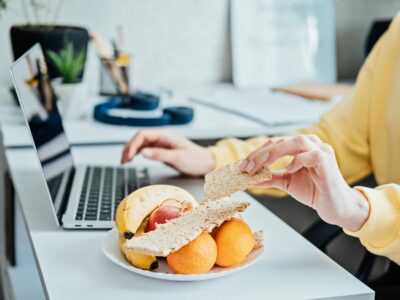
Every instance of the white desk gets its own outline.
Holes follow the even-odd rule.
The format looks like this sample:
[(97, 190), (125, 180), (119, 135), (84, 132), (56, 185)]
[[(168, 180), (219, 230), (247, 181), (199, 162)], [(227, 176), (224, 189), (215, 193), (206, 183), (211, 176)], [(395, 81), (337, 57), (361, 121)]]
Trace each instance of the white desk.
[[(195, 110), (195, 117), (193, 122), (188, 125), (176, 126), (168, 126), (172, 129), (182, 135), (195, 140), (218, 139), (232, 136), (241, 138), (254, 136), (263, 134), (270, 135), (280, 135), (289, 133), (294, 131), (300, 127), (299, 125), (277, 126), (263, 126), (258, 123), (227, 112), (223, 112), (215, 109), (187, 101), (187, 96), (191, 91), (200, 90), (202, 88), (178, 88), (174, 90), (174, 99), (167, 105), (172, 105), (176, 103), (192, 106)], [(90, 118), (86, 120), (64, 120), (64, 127), (70, 142), (73, 144), (121, 144), (127, 142), (138, 129), (137, 127), (118, 126), (103, 124)], [(4, 138), (4, 143), (7, 147), (14, 146), (25, 146), (30, 143), (29, 135), (20, 108), (15, 105), (7, 89), (0, 87), (0, 122), (1, 128)]]
[[(226, 137), (249, 137), (263, 134), (276, 135), (292, 132), (300, 126), (286, 126), (272, 127), (268, 128), (234, 115), (216, 110), (211, 108), (199, 105), (194, 105), (196, 115), (193, 123), (186, 125), (179, 125), (169, 126), (167, 127), (182, 135), (194, 140), (219, 139)], [(92, 119), (87, 120), (67, 121), (63, 123), (70, 142), (75, 145), (80, 144), (122, 144), (128, 141), (139, 128), (135, 127), (109, 125), (97, 122)], [(19, 123), (15, 121), (8, 123), (4, 122), (1, 127), (4, 137), (4, 142), (6, 146), (26, 146), (30, 140), (27, 129), (21, 115), (15, 113), (15, 119), (20, 119)], [(0, 106), (0, 111), (5, 108)], [(16, 106), (14, 110), (20, 110)]]
[[(263, 229), (265, 236), (265, 253), (261, 261), (245, 271), (220, 279), (202, 282), (169, 282), (142, 277), (120, 268), (107, 260), (101, 251), (101, 242), (106, 232), (74, 231), (63, 231), (55, 225), (42, 179), (39, 175), (37, 161), (31, 149), (8, 149), (6, 154), (34, 254), (36, 264), (45, 294), (51, 299), (190, 299), (241, 299), (374, 299), (373, 292), (363, 284), (321, 252), (251, 197), (244, 193), (239, 193), (234, 196), (252, 202), (244, 217), (254, 230)], [(157, 163), (137, 159), (136, 164), (149, 166), (153, 183), (160, 182), (179, 185), (187, 189), (200, 200), (202, 196), (202, 179), (180, 179), (174, 171)], [(121, 146), (104, 146), (102, 147), (80, 147), (74, 150), (75, 160), (82, 163), (118, 163)]]

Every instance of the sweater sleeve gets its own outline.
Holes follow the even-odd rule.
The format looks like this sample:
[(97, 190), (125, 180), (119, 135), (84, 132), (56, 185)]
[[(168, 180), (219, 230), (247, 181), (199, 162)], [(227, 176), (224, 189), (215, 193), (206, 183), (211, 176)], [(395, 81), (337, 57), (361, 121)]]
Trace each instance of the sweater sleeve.
[(298, 133), (303, 134), (315, 134), (324, 142), (330, 144), (334, 149), (337, 162), (343, 176), (348, 184), (352, 184), (364, 178), (372, 173), (372, 169), (370, 157), (371, 156), (369, 142), (370, 110), (372, 98), (372, 92), (374, 77), (374, 70), (380, 55), (382, 46), (385, 42), (386, 36), (384, 35), (378, 42), (371, 53), (360, 71), (353, 89), (341, 102), (332, 109), (323, 115), (319, 123), (311, 127), (300, 130)]
[(385, 256), (389, 258), (398, 264), (400, 264), (400, 185), (394, 184), (387, 184), (374, 189), (363, 187), (355, 187), (365, 195), (370, 205), (370, 211), (368, 219), (361, 229), (355, 232), (345, 230), (346, 234), (359, 238), (362, 244), (372, 253)]

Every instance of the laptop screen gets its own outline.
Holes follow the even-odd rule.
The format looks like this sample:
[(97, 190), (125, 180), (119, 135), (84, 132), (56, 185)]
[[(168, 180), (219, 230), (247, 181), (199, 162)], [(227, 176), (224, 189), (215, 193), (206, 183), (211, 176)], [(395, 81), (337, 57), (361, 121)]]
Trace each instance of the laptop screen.
[(69, 144), (62, 124), (62, 120), (56, 105), (56, 97), (53, 90), (48, 76), (47, 69), (42, 50), (38, 43), (12, 65), (11, 70), (17, 95), (29, 128), (37, 154), (56, 212), (58, 212), (62, 201), (57, 196), (63, 174), (68, 173), (73, 170), (74, 164)]

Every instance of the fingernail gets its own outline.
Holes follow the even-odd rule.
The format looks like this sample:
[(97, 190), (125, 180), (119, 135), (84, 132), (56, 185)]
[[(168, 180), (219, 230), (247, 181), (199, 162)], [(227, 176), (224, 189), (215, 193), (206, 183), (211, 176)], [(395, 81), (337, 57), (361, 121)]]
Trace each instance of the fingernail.
[(267, 162), (269, 157), (269, 153), (268, 152), (264, 154), (261, 159), (263, 164)]
[(152, 156), (153, 154), (153, 152), (149, 149), (145, 149), (141, 151), (141, 152), (144, 157), (148, 157), (148, 158)]
[(246, 169), (246, 170), (248, 173), (252, 172), (253, 168), (254, 170), (255, 165), (254, 161), (250, 161), (247, 166)]
[(247, 160), (243, 160), (240, 165), (239, 167), (240, 171), (244, 171), (246, 168), (248, 163)]

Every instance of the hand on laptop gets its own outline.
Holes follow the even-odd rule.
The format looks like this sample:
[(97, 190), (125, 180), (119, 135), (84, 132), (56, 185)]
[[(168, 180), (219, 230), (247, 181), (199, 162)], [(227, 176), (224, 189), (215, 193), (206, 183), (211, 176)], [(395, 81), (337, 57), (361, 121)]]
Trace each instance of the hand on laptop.
[(204, 175), (213, 169), (215, 164), (214, 158), (210, 150), (204, 147), (200, 146), (181, 136), (177, 135), (170, 131), (158, 129), (139, 130), (128, 143), (124, 147), (121, 159), (121, 163), (125, 163), (132, 160), (136, 155), (140, 153), (146, 158), (161, 161), (184, 174), (192, 176), (200, 176)]
[(367, 219), (369, 214), (369, 204), (361, 192), (353, 189), (346, 183), (338, 167), (333, 149), (330, 145), (322, 143), (316, 135), (301, 135), (294, 137), (288, 137), (271, 139), (258, 149), (252, 152), (244, 161), (241, 166), (241, 171), (253, 174), (265, 165), (269, 165), (280, 158), (287, 155), (294, 156), (293, 160), (285, 170), (272, 171), (272, 179), (258, 185), (268, 187), (275, 187), (284, 190), (300, 202), (314, 208), (322, 219), (329, 223), (337, 225), (352, 231), (360, 229)]

